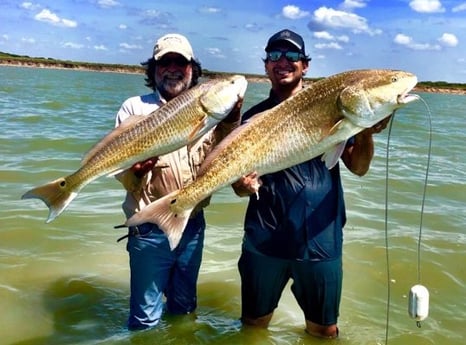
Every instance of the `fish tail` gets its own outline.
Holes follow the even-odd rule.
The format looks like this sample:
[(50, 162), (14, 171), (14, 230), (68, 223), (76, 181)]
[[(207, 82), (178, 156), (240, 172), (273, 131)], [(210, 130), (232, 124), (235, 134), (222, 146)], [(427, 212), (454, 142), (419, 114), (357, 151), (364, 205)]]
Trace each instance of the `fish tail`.
[(54, 220), (57, 216), (61, 214), (66, 207), (70, 204), (73, 199), (77, 196), (78, 192), (72, 188), (69, 187), (66, 178), (60, 178), (41, 186), (31, 189), (22, 195), (21, 199), (25, 199), (36, 198), (42, 200), (46, 204), (49, 209), (49, 214), (46, 222), (48, 223)]
[(165, 233), (169, 241), (171, 250), (175, 249), (179, 243), (193, 208), (182, 210), (178, 212), (173, 210), (176, 205), (178, 190), (156, 200), (148, 205), (128, 219), (125, 223), (126, 226), (134, 226), (145, 223), (152, 223), (157, 224), (160, 229)]

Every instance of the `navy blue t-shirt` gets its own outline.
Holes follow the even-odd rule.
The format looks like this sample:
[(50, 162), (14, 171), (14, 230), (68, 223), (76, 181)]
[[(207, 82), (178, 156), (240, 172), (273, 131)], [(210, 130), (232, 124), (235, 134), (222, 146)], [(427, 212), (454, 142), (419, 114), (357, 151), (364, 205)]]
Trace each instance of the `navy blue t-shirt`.
[[(321, 261), (338, 258), (342, 255), (343, 227), (346, 221), (345, 208), (339, 168), (338, 164), (333, 168), (329, 170), (321, 160), (321, 156), (311, 160), (277, 172), (260, 176), (263, 183), (259, 190), (259, 200), (255, 194), (250, 196), (245, 219), (245, 233), (243, 245), (245, 249), (271, 256), (289, 259)], [(272, 91), (269, 98), (254, 106), (243, 115), (243, 121), (260, 112), (271, 108), (279, 103), (273, 96)]]

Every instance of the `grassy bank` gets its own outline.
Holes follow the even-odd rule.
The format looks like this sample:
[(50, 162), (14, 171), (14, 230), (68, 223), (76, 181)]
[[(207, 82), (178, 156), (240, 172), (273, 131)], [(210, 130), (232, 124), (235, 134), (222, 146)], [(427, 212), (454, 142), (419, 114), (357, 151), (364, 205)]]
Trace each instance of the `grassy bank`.
[[(83, 70), (125, 73), (143, 73), (144, 69), (139, 65), (108, 64), (100, 63), (80, 62), (39, 57), (31, 57), (22, 55), (18, 55), (0, 52), (0, 65), (12, 65), (29, 67), (50, 68), (57, 68)], [(420, 91), (431, 92), (444, 92), (462, 94), (466, 94), (466, 84), (458, 83), (450, 83), (443, 81), (420, 81), (415, 88)], [(230, 75), (233, 73), (210, 71), (203, 68), (203, 74), (207, 77), (212, 78)], [(266, 75), (244, 74), (247, 79), (258, 81), (267, 81)], [(318, 79), (314, 78), (307, 78), (305, 82), (312, 82)]]

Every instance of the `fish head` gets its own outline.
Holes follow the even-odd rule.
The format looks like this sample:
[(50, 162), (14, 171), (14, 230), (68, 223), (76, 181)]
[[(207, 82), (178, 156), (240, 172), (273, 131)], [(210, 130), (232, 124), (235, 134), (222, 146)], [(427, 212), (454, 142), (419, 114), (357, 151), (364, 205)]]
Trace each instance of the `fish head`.
[(200, 102), (203, 108), (211, 119), (213, 121), (217, 122), (222, 120), (229, 114), (240, 99), (243, 99), (247, 88), (247, 81), (245, 77), (241, 75), (235, 75), (228, 78), (216, 81), (210, 86), (200, 98)]
[(345, 117), (356, 125), (361, 127), (368, 128), (374, 125), (390, 115), (396, 110), (413, 101), (420, 97), (409, 93), (417, 83), (417, 77), (413, 74), (405, 71), (389, 70), (366, 70), (359, 73), (356, 71), (349, 84), (343, 89), (339, 95), (338, 102), (339, 107)]

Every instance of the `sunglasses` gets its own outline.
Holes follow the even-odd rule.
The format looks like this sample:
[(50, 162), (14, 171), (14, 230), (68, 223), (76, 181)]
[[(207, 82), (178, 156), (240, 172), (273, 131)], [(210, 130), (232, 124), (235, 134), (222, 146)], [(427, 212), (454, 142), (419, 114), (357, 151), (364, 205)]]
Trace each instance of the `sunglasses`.
[(162, 67), (167, 67), (171, 65), (172, 64), (174, 64), (179, 67), (185, 67), (191, 62), (189, 61), (183, 57), (179, 56), (180, 57), (164, 57), (157, 61), (157, 64)]
[(288, 61), (293, 62), (297, 62), (305, 57), (302, 53), (291, 51), (271, 51), (267, 53), (267, 59), (270, 61), (274, 62), (278, 61), (284, 56)]

